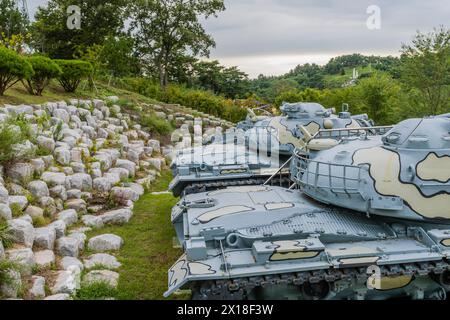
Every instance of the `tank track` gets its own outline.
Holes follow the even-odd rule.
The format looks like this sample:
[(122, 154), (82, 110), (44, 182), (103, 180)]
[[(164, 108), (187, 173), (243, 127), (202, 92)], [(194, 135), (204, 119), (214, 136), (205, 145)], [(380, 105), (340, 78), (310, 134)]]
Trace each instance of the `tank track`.
[[(367, 273), (367, 267), (353, 267), (338, 269), (331, 268), (326, 270), (319, 270), (251, 277), (212, 281), (203, 281), (192, 284), (192, 300), (249, 300), (249, 295), (254, 289), (280, 286), (285, 285), (292, 285), (299, 286), (300, 291), (306, 300), (322, 300), (328, 295), (329, 290), (336, 281), (340, 281), (340, 286), (350, 287), (355, 280), (366, 282), (369, 276)], [(450, 264), (446, 261), (441, 261), (437, 262), (423, 262), (380, 266), (382, 276), (428, 276), (441, 285), (445, 290), (434, 296), (434, 299), (442, 300), (446, 299), (446, 292), (450, 291), (450, 283), (446, 278), (445, 271), (450, 271)], [(356, 293), (354, 299), (363, 299), (363, 295), (359, 297)]]
[[(238, 186), (255, 185), (260, 185), (264, 184), (267, 180), (267, 178), (253, 178), (249, 179), (243, 179), (227, 180), (211, 182), (201, 183), (191, 183), (183, 190), (183, 194), (186, 195), (216, 190), (221, 189), (228, 187)], [(287, 174), (281, 178), (277, 177), (272, 179), (270, 185), (273, 185), (289, 187), (292, 182)]]

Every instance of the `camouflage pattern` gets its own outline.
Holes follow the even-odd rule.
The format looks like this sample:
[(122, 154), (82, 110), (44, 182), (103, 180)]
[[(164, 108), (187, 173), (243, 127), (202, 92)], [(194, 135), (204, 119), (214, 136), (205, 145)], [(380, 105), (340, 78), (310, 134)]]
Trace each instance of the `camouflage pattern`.
[(296, 174), (294, 178), (305, 193), (320, 201), (361, 212), (365, 214), (417, 220), (450, 220), (450, 119), (447, 115), (420, 119), (411, 119), (401, 122), (383, 136), (364, 136), (341, 140), (339, 144), (327, 150), (303, 152), (299, 152), (296, 161)]

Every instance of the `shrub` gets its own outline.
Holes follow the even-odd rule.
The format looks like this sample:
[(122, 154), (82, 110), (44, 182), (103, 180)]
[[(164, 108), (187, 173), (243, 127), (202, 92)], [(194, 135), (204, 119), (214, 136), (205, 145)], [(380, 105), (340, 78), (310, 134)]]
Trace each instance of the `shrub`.
[(9, 230), (9, 227), (6, 220), (0, 217), (0, 242), (3, 244), (4, 248), (7, 248), (11, 246), (12, 244), (12, 237)]
[(62, 73), (58, 78), (61, 85), (62, 85), (66, 92), (75, 92), (79, 85), (82, 79), (88, 77), (92, 72), (92, 67), (90, 63), (84, 61), (78, 60), (54, 60), (58, 64), (62, 71)]
[(169, 134), (173, 129), (170, 123), (163, 119), (157, 117), (154, 113), (149, 113), (151, 114), (144, 115), (141, 119), (140, 124), (143, 126), (148, 128), (150, 132), (157, 133), (161, 135)]
[(24, 58), (15, 52), (11, 50), (4, 47), (0, 47), (0, 96), (4, 95), (5, 91), (18, 82), (25, 78), (31, 77), (34, 72), (32, 67), (30, 63)]
[(0, 126), (0, 164), (4, 165), (12, 161), (15, 157), (16, 151), (14, 147), (19, 143), (23, 142), (24, 140), (21, 134), (17, 128), (8, 123), (2, 123)]
[(44, 89), (49, 83), (51, 79), (59, 77), (62, 73), (62, 71), (58, 64), (57, 64), (52, 60), (46, 57), (40, 56), (33, 56), (26, 58), (32, 66), (35, 74), (27, 78), (24, 84), (30, 94), (35, 95), (41, 96)]
[(114, 298), (117, 294), (117, 290), (110, 285), (109, 283), (105, 282), (94, 282), (87, 285), (83, 285), (77, 292), (75, 298), (81, 300), (94, 300), (108, 298)]

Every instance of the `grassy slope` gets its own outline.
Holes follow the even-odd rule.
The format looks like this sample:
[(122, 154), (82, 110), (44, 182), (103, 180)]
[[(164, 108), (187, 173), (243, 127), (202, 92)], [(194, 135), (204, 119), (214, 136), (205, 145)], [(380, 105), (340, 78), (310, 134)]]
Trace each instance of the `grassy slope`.
[[(170, 215), (171, 209), (178, 201), (170, 194), (153, 195), (148, 193), (135, 203), (134, 214), (129, 223), (123, 226), (114, 226), (91, 231), (87, 234), (88, 238), (105, 233), (111, 233), (121, 236), (124, 240), (124, 245), (116, 256), (122, 265), (119, 270), (120, 276), (117, 299), (135, 300), (162, 299), (162, 294), (167, 288), (167, 270), (181, 254), (181, 249), (173, 249), (173, 240), (175, 233), (170, 222)], [(172, 177), (169, 171), (164, 171), (161, 176), (153, 186), (150, 192), (167, 190), (168, 185)], [(188, 296), (175, 296), (175, 298), (188, 298)]]
[[(345, 72), (345, 75), (326, 75), (325, 78), (326, 87), (339, 87), (346, 82), (349, 81), (352, 76), (353, 72), (353, 68), (344, 68)], [(364, 66), (366, 67), (356, 67), (357, 71), (358, 71), (359, 75), (366, 73), (375, 71), (375, 69), (368, 66)]]

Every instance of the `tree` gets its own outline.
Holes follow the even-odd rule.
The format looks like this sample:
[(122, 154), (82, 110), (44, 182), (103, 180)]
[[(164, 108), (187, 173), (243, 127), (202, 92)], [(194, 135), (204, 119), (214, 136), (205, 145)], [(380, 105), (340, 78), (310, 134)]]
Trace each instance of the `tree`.
[(26, 58), (31, 65), (35, 73), (24, 80), (22, 82), (30, 94), (35, 95), (41, 96), (44, 89), (50, 83), (51, 79), (56, 78), (61, 75), (62, 72), (60, 68), (55, 62), (50, 59), (46, 57), (38, 56), (33, 56)]
[(22, 13), (16, 6), (14, 0), (0, 0), (0, 38), (10, 38), (14, 35), (25, 34), (27, 30), (29, 23), (27, 16)]
[(400, 70), (401, 74), (401, 78), (408, 87), (418, 89), (422, 94), (422, 101), (428, 114), (431, 115), (443, 112), (448, 112), (450, 107), (449, 95), (450, 93), (450, 29), (447, 29), (442, 26), (434, 29), (431, 33), (425, 34), (418, 32), (410, 45), (403, 44), (401, 49), (402, 55), (401, 59), (402, 63)]
[[(35, 16), (36, 21), (32, 24), (32, 43), (35, 49), (50, 56), (51, 58), (66, 59), (73, 59), (75, 54), (78, 50), (96, 45), (103, 45), (106, 37), (117, 34), (123, 29), (127, 2), (126, 0), (50, 0), (46, 7), (40, 7)], [(68, 29), (67, 22), (70, 15), (66, 12), (70, 5), (75, 5), (80, 8), (81, 18), (81, 29)]]
[(101, 60), (103, 64), (103, 68), (111, 75), (114, 77), (123, 77), (133, 75), (138, 75), (140, 71), (139, 63), (137, 55), (134, 49), (135, 46), (133, 38), (123, 35), (118, 36), (111, 36), (107, 38), (104, 44), (101, 56)]
[(3, 96), (5, 91), (23, 79), (31, 77), (34, 73), (33, 69), (30, 63), (24, 58), (14, 51), (10, 49), (0, 46), (0, 96)]
[(175, 61), (182, 55), (201, 56), (208, 56), (210, 48), (215, 45), (213, 38), (207, 34), (200, 21), (201, 16), (206, 19), (212, 16), (217, 16), (217, 13), (226, 9), (222, 0), (134, 0), (131, 6), (132, 21), (131, 25), (142, 60), (147, 64), (152, 64), (155, 66), (161, 87), (165, 89), (168, 84), (170, 75), (169, 73)]

